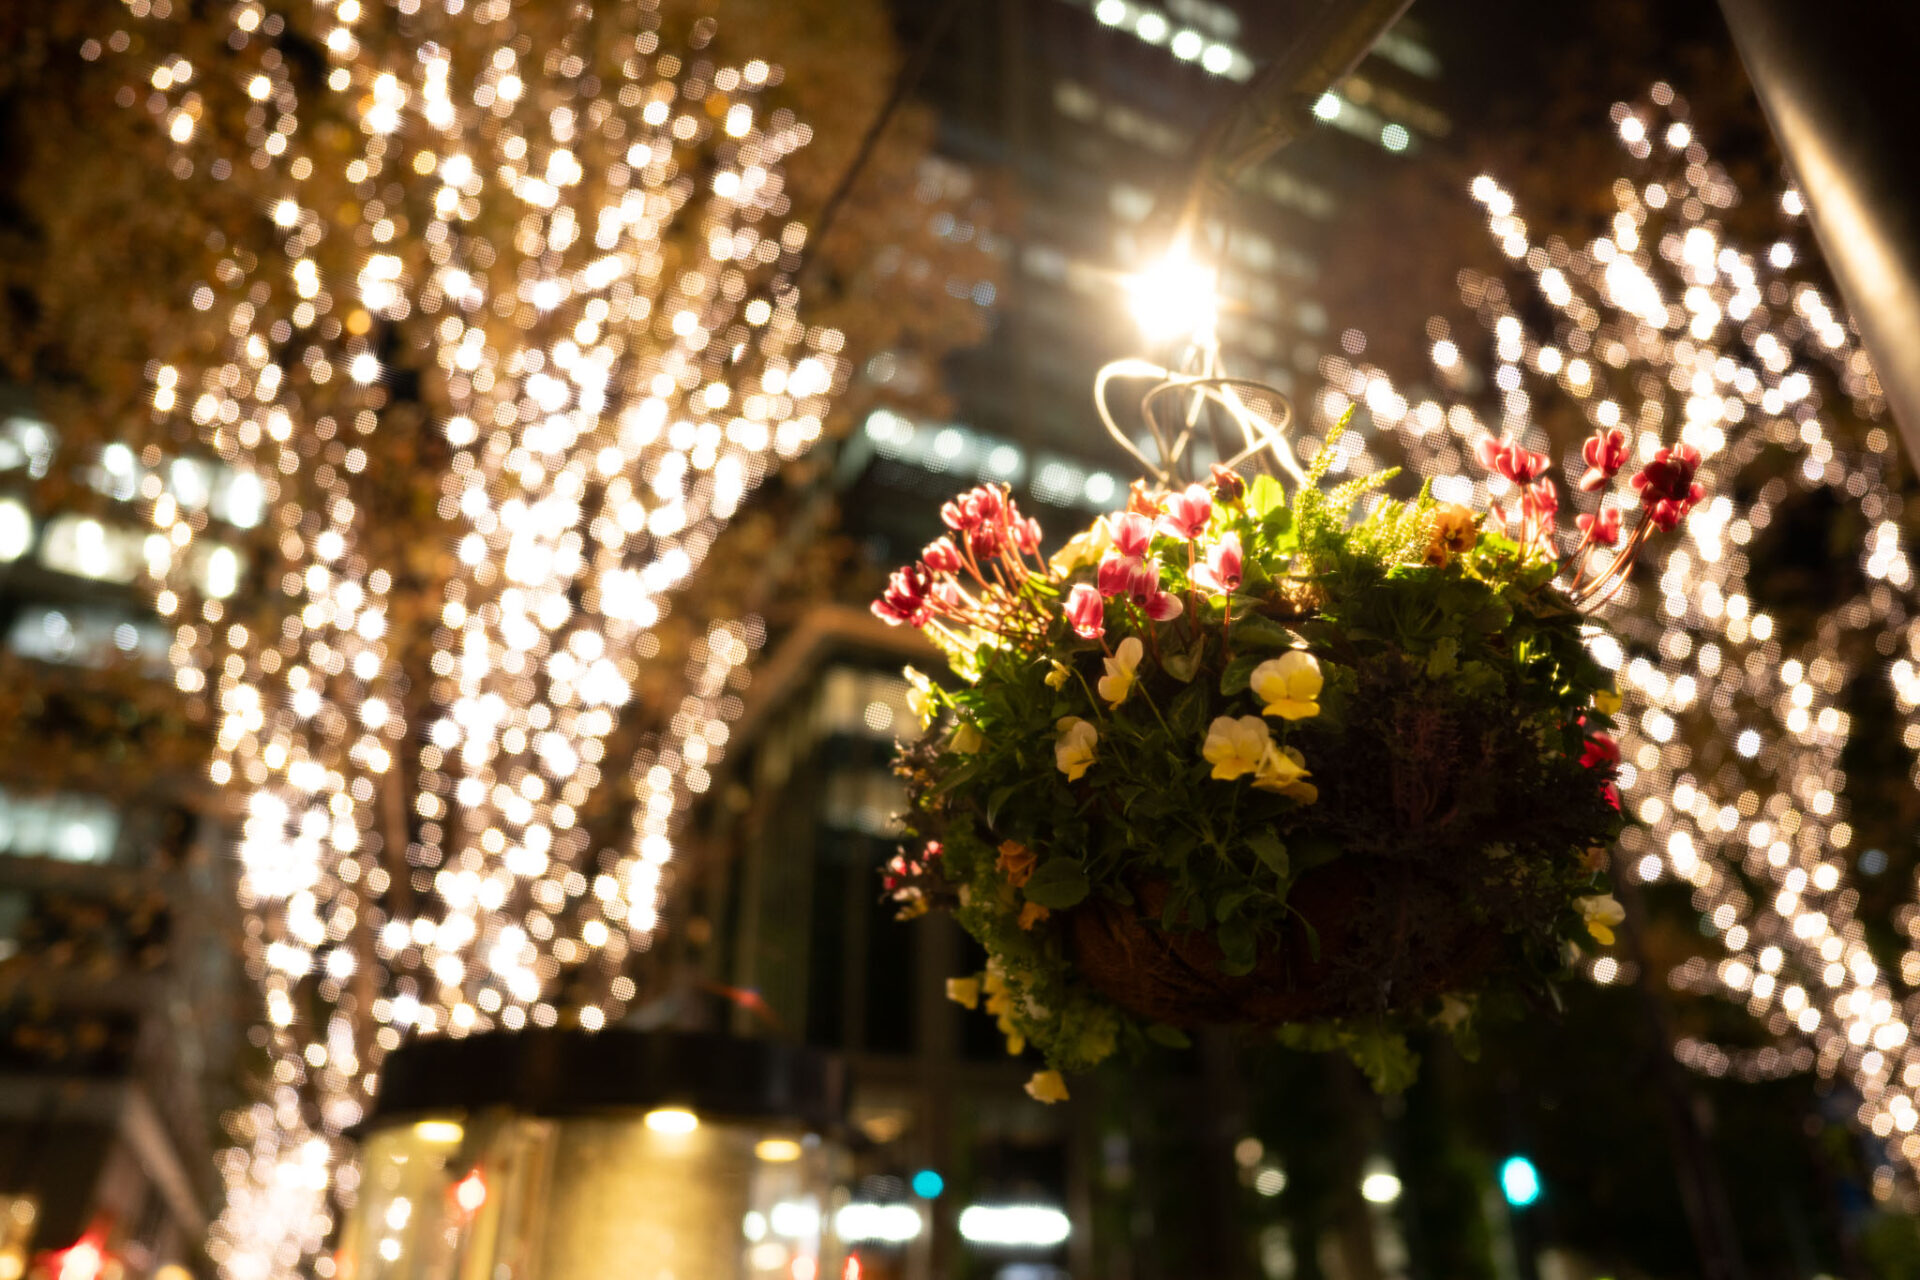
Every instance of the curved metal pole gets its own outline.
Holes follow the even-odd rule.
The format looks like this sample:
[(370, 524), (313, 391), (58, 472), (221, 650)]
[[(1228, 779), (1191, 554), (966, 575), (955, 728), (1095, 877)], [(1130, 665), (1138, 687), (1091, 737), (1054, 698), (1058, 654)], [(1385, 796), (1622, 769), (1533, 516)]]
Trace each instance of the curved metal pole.
[(1815, 234), (1907, 445), (1909, 461), (1920, 462), (1920, 167), (1914, 166), (1913, 56), (1920, 47), (1920, 10), (1906, 0), (1720, 0), (1732, 36), (1777, 141), (1797, 180)]

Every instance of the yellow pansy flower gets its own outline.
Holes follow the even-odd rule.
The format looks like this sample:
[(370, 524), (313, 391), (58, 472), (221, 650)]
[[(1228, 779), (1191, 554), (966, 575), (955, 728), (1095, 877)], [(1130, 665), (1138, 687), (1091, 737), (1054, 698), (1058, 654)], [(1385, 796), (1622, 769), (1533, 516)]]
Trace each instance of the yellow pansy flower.
[(1069, 1096), (1064, 1080), (1060, 1073), (1054, 1070), (1043, 1070), (1035, 1073), (1025, 1086), (1027, 1094), (1035, 1099), (1044, 1103), (1051, 1104), (1067, 1100)]
[(1611, 690), (1601, 690), (1594, 693), (1592, 700), (1594, 709), (1604, 715), (1611, 716), (1615, 715), (1620, 711), (1622, 704), (1622, 697), (1618, 692)]
[(1087, 530), (1073, 536), (1048, 562), (1055, 575), (1064, 577), (1084, 566), (1096, 564), (1112, 544), (1112, 530), (1106, 519), (1102, 515)]
[(1023, 907), (1018, 920), (1019, 927), (1024, 931), (1030, 931), (1035, 924), (1043, 921), (1051, 914), (1050, 909), (1033, 902), (1027, 902)]
[(1065, 716), (1056, 722), (1057, 737), (1055, 751), (1057, 768), (1071, 781), (1078, 781), (1095, 760), (1098, 735), (1094, 725), (1079, 717)]
[(1051, 659), (1051, 668), (1044, 681), (1047, 685), (1057, 690), (1063, 689), (1072, 677), (1073, 673), (1072, 668), (1056, 659)]
[(1014, 840), (1006, 840), (999, 845), (996, 869), (1006, 876), (1008, 882), (1016, 888), (1025, 886), (1037, 862), (1036, 854), (1030, 849)]
[(976, 1009), (980, 998), (981, 982), (977, 976), (968, 978), (949, 978), (946, 982), (946, 995), (948, 999), (970, 1010)]
[(962, 720), (957, 725), (949, 741), (949, 751), (961, 754), (973, 754), (978, 752), (985, 743), (984, 737), (977, 728), (967, 721)]
[(1432, 511), (1432, 534), (1427, 553), (1427, 563), (1444, 566), (1450, 558), (1471, 551), (1477, 539), (1476, 517), (1470, 509), (1459, 504), (1441, 503)]
[(908, 665), (903, 673), (910, 686), (906, 698), (909, 708), (919, 720), (922, 730), (930, 725), (937, 711), (937, 701), (931, 680), (925, 674)]
[(1257, 770), (1271, 745), (1271, 731), (1261, 718), (1256, 716), (1235, 717), (1221, 716), (1212, 721), (1202, 747), (1202, 757), (1214, 766), (1210, 776), (1219, 780), (1230, 780)]
[(1317, 786), (1304, 780), (1312, 775), (1305, 767), (1304, 757), (1297, 749), (1270, 744), (1256, 771), (1254, 782), (1256, 787), (1289, 796), (1307, 804), (1316, 803), (1318, 796)]
[(1261, 663), (1250, 674), (1250, 688), (1263, 704), (1263, 713), (1292, 721), (1318, 716), (1320, 709), (1317, 699), (1324, 682), (1319, 663), (1310, 653), (1297, 649)]
[(1117, 709), (1128, 697), (1136, 681), (1137, 667), (1143, 656), (1143, 647), (1139, 638), (1130, 636), (1120, 641), (1113, 655), (1104, 659), (1105, 673), (1098, 681), (1096, 688), (1100, 697), (1106, 700), (1111, 708)]
[(1584, 896), (1576, 899), (1573, 904), (1583, 917), (1589, 934), (1602, 945), (1612, 945), (1616, 939), (1613, 929), (1624, 921), (1625, 913), (1620, 903), (1609, 894)]

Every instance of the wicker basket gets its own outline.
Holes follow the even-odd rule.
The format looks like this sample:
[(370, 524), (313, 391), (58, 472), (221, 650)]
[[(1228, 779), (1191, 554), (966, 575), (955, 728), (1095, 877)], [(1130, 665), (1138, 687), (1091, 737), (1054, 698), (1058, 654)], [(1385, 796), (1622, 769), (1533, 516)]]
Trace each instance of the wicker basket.
[(1372, 873), (1350, 859), (1308, 872), (1294, 887), (1289, 900), (1301, 919), (1288, 921), (1283, 942), (1262, 952), (1252, 972), (1232, 977), (1221, 971), (1222, 954), (1211, 930), (1168, 930), (1159, 921), (1168, 891), (1164, 881), (1139, 884), (1134, 906), (1095, 898), (1072, 911), (1070, 925), (1075, 964), (1088, 983), (1117, 1005), (1149, 1021), (1185, 1028), (1209, 1024), (1274, 1026), (1303, 1020), (1363, 1016), (1412, 1007), (1442, 993), (1472, 987), (1497, 962), (1501, 951), (1501, 933), (1468, 912), (1435, 911), (1446, 891), (1404, 864), (1389, 864)]

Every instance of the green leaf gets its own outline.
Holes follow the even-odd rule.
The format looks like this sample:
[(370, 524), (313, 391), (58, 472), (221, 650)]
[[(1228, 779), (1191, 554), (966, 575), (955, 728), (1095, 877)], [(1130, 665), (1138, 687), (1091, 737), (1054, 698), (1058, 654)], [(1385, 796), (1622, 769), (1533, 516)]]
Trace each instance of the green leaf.
[(985, 767), (985, 762), (977, 758), (953, 770), (932, 789), (931, 794), (936, 795), (943, 794), (971, 782)]
[(1081, 862), (1072, 858), (1056, 857), (1038, 865), (1023, 889), (1027, 900), (1052, 910), (1063, 910), (1076, 906), (1087, 897), (1091, 885)]
[(1345, 1047), (1351, 1060), (1365, 1074), (1377, 1094), (1394, 1094), (1402, 1092), (1417, 1079), (1420, 1057), (1408, 1047), (1403, 1035), (1378, 1028), (1369, 1028), (1349, 1033)]
[(1021, 784), (1016, 783), (1002, 786), (991, 792), (988, 798), (985, 813), (987, 823), (989, 827), (997, 827), (998, 815), (1005, 804), (1019, 788)]
[(1263, 518), (1276, 509), (1286, 511), (1286, 495), (1283, 487), (1276, 478), (1262, 473), (1254, 479), (1248, 489), (1246, 501), (1247, 510), (1257, 518)]
[(1289, 856), (1287, 847), (1271, 829), (1262, 828), (1249, 833), (1246, 842), (1260, 862), (1274, 872), (1277, 877), (1283, 881), (1287, 880), (1291, 873)]
[(1199, 736), (1205, 722), (1208, 705), (1208, 690), (1203, 684), (1190, 684), (1173, 701), (1168, 715), (1169, 726), (1177, 738), (1190, 738)]
[(1435, 645), (1426, 663), (1426, 674), (1431, 679), (1440, 679), (1453, 673), (1457, 668), (1458, 641), (1451, 637), (1443, 637)]
[(1242, 618), (1236, 618), (1231, 629), (1230, 640), (1235, 649), (1250, 649), (1283, 650), (1292, 647), (1295, 637), (1291, 631), (1270, 619), (1259, 615), (1252, 615)]
[(1256, 956), (1254, 923), (1241, 917), (1218, 924), (1215, 936), (1222, 953), (1221, 971), (1228, 976), (1244, 975), (1253, 969)]
[(1224, 922), (1233, 917), (1254, 891), (1250, 888), (1239, 888), (1226, 891), (1219, 896), (1215, 903), (1214, 913), (1217, 920)]
[(1296, 877), (1318, 866), (1326, 864), (1341, 856), (1344, 850), (1338, 841), (1325, 836), (1308, 836), (1296, 841), (1292, 849), (1292, 866)]
[(1170, 676), (1183, 683), (1190, 682), (1198, 672), (1204, 657), (1206, 639), (1202, 635), (1197, 637), (1188, 649), (1167, 654), (1163, 660), (1163, 667)]
[(1244, 691), (1249, 687), (1251, 671), (1265, 659), (1265, 654), (1256, 653), (1248, 654), (1242, 653), (1231, 660), (1222, 675), (1219, 687), (1222, 695), (1231, 696)]
[(1191, 1047), (1192, 1041), (1186, 1033), (1175, 1027), (1165, 1024), (1155, 1023), (1146, 1028), (1146, 1036), (1155, 1043), (1169, 1048), (1186, 1049)]

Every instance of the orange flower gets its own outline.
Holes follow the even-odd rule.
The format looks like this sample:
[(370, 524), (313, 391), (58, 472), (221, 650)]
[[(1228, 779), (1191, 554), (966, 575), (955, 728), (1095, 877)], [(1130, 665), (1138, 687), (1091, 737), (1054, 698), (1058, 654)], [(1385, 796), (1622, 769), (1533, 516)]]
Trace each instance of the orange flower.
[(1013, 840), (1007, 840), (1000, 845), (996, 868), (1006, 876), (1010, 884), (1017, 888), (1025, 886), (1033, 871), (1037, 860), (1033, 851)]
[(1036, 903), (1029, 902), (1024, 905), (1018, 922), (1021, 929), (1030, 931), (1034, 924), (1042, 922), (1049, 917), (1051, 913), (1049, 909)]

